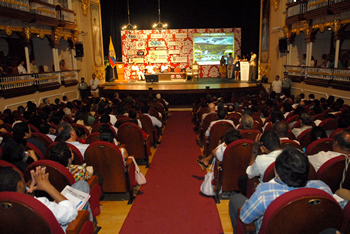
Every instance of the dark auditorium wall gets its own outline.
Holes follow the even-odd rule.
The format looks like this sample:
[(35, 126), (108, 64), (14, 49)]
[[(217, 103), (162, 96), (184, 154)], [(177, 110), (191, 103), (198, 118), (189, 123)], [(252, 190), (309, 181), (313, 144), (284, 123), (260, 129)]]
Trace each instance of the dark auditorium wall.
[[(161, 0), (161, 22), (169, 24), (168, 29), (213, 28), (242, 28), (242, 54), (248, 54), (252, 50), (258, 54), (259, 48), (259, 32), (260, 10), (260, 0), (188, 0)], [(122, 26), (128, 23), (127, 10), (127, 0), (107, 1), (101, 1), (101, 9), (103, 33), (104, 55), (108, 56), (109, 40), (111, 35), (117, 58), (121, 58), (121, 44), (120, 31)], [(136, 25), (138, 30), (147, 30), (152, 29), (152, 25), (158, 21), (158, 0), (152, 0), (147, 1), (141, 0), (129, 0), (130, 8), (130, 20), (131, 24)]]

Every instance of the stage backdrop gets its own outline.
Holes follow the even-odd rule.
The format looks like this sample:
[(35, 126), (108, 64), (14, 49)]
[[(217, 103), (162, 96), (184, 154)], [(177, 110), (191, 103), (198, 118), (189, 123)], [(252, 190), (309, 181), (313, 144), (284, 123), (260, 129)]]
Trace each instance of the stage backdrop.
[(216, 29), (171, 29), (159, 31), (160, 30), (143, 30), (121, 31), (122, 51), (122, 58), (125, 65), (124, 76), (130, 78), (132, 62), (135, 61), (142, 70), (146, 67), (149, 62), (158, 67), (163, 63), (169, 63), (171, 67), (187, 68), (192, 66), (195, 59), (199, 65), (199, 73), (200, 77), (219, 77), (219, 61), (222, 56), (228, 56), (228, 53), (232, 52), (234, 57), (241, 54), (241, 28), (218, 28)]

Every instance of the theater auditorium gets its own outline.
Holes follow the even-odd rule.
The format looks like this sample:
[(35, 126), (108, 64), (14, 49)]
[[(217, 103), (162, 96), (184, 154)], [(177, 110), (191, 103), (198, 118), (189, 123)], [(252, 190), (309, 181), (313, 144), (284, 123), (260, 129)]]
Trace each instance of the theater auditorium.
[(244, 233), (350, 233), (350, 173), (348, 169), (350, 149), (350, 3), (346, 0), (329, 0), (193, 1), (129, 0), (111, 1), (89, 0), (0, 0), (0, 220), (0, 233)]

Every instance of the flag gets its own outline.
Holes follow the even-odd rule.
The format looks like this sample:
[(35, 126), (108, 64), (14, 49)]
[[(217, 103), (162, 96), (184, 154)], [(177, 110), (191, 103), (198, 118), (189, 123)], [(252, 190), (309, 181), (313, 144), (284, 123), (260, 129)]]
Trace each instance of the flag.
[(112, 68), (114, 68), (116, 65), (116, 61), (117, 63), (116, 59), (114, 47), (111, 39), (111, 35), (110, 37), (109, 50), (108, 56), (109, 60), (109, 62)]

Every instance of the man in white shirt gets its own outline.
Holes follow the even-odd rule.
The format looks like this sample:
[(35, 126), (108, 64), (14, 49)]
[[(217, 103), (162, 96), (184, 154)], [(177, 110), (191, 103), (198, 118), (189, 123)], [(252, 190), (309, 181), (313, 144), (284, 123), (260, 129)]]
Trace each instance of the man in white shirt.
[(312, 127), (313, 120), (311, 115), (307, 113), (302, 113), (300, 117), (300, 123), (301, 127), (300, 128), (296, 128), (292, 129), (292, 131), (296, 138), (304, 131)]
[(209, 110), (209, 113), (204, 113), (202, 116), (201, 124), (202, 123), (203, 125), (204, 120), (207, 115), (212, 113), (216, 113), (215, 108), (216, 107), (214, 103), (210, 103), (208, 106)]
[(27, 192), (25, 181), (17, 171), (11, 167), (0, 167), (0, 192), (16, 192), (25, 194), (34, 192), (36, 190), (40, 190), (44, 191), (50, 195), (56, 202), (51, 202), (45, 197), (34, 197), (38, 200), (44, 204), (53, 214), (56, 218), (61, 227), (65, 230), (69, 223), (73, 221), (77, 216), (78, 212), (74, 204), (65, 197), (58, 191), (51, 184), (49, 180), (49, 176), (46, 172), (46, 168), (41, 168), (40, 166), (36, 168), (36, 171), (32, 170), (31, 173), (32, 178), (29, 190)]
[(271, 87), (272, 85), (272, 91), (275, 91), (276, 94), (281, 94), (282, 88), (282, 82), (278, 79), (280, 79), (279, 75), (276, 75), (276, 77), (274, 81), (273, 80)]
[(96, 75), (94, 74), (92, 74), (92, 79), (90, 81), (90, 85), (91, 91), (94, 95), (95, 93), (95, 96), (98, 96), (99, 91), (98, 88), (100, 84), (99, 80), (97, 78), (96, 80)]
[(133, 62), (132, 69), (132, 71), (135, 71), (137, 73), (139, 81), (140, 80), (145, 80), (145, 78), (143, 72), (141, 72), (139, 68), (136, 64), (136, 62)]
[(154, 126), (158, 128), (161, 128), (162, 126), (162, 122), (155, 117), (149, 114), (149, 108), (146, 106), (142, 106), (141, 109), (141, 111), (143, 115), (147, 115), (151, 120), (153, 125)]
[[(249, 165), (246, 170), (247, 175), (249, 179), (251, 179), (257, 176), (262, 180), (266, 169), (270, 164), (274, 162), (277, 157), (282, 151), (280, 143), (280, 140), (278, 136), (275, 132), (270, 131), (263, 134), (258, 134), (255, 140), (253, 149)], [(260, 146), (265, 154), (258, 155), (258, 153)]]
[(228, 74), (228, 78), (232, 78), (233, 70), (233, 60), (234, 62), (232, 55), (232, 53), (229, 53), (229, 57), (227, 59), (227, 67), (228, 71), (227, 69)]
[(25, 63), (23, 59), (18, 66), (17, 69), (18, 69), (18, 73), (21, 74), (26, 74), (27, 72), (26, 68), (24, 66)]
[(75, 146), (81, 153), (84, 159), (84, 154), (89, 144), (83, 144), (78, 141), (77, 140), (77, 135), (75, 131), (69, 123), (64, 122), (57, 127), (57, 134), (56, 132), (57, 137), (59, 140)]
[(337, 156), (344, 155), (350, 155), (350, 130), (348, 129), (344, 129), (344, 130), (338, 133), (334, 138), (333, 145), (332, 144), (333, 151), (329, 151), (325, 152), (326, 151), (321, 151), (317, 154), (308, 156), (310, 162), (314, 167), (316, 171), (327, 161)]
[(154, 68), (155, 67), (151, 65), (151, 63), (150, 61), (146, 67), (148, 75), (149, 74), (155, 74)]
[(250, 64), (250, 81), (252, 81), (256, 79), (256, 68), (257, 64), (256, 62), (257, 56), (252, 50), (251, 52), (251, 57), (249, 62)]
[(162, 67), (161, 65), (161, 72), (163, 73), (164, 72), (168, 72), (168, 65), (166, 63), (163, 63)]

